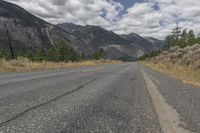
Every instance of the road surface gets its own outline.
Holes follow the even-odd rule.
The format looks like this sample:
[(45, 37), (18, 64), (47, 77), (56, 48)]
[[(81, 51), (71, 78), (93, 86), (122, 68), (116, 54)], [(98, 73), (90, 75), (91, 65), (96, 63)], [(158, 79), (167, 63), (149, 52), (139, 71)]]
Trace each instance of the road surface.
[(137, 63), (127, 63), (123, 64), (107, 65), (95, 67), (87, 67), (37, 72), (20, 73), (0, 75), (0, 133), (91, 133), (95, 132), (98, 133), (194, 133), (200, 133), (200, 88), (183, 84), (182, 82), (160, 73), (149, 69)]

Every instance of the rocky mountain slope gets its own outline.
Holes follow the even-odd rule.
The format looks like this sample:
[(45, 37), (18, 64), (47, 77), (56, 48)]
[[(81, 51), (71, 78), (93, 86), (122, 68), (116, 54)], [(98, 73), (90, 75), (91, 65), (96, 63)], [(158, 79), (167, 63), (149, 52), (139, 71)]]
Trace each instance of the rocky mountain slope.
[(13, 47), (15, 54), (19, 52), (27, 51), (27, 50), (31, 51), (35, 51), (37, 48), (42, 47), (47, 49), (55, 46), (57, 42), (64, 41), (75, 50), (79, 54), (83, 53), (88, 56), (93, 52), (89, 47), (85, 47), (85, 45), (82, 41), (72, 34), (65, 31), (64, 31), (56, 26), (50, 24), (36, 17), (20, 7), (14, 4), (9, 3), (1, 0), (0, 3), (0, 49), (8, 49), (8, 45), (7, 36), (5, 30), (5, 24), (7, 28), (11, 38)]
[(162, 41), (151, 37), (141, 37), (140, 35), (133, 33), (126, 35), (120, 35), (131, 43), (131, 45), (141, 48), (145, 53), (150, 53), (148, 52), (156, 51), (162, 49), (165, 45), (166, 44)]
[(111, 31), (108, 31), (102, 28), (97, 26), (93, 26), (89, 25), (85, 26), (76, 25), (71, 23), (64, 23), (62, 24), (58, 24), (58, 26), (66, 31), (74, 34), (84, 41), (90, 47), (95, 50), (102, 48), (106, 51), (109, 58), (113, 58), (114, 57), (119, 58), (123, 57), (128, 58), (134, 58), (134, 59), (144, 54), (144, 53), (148, 53), (154, 51), (159, 50), (163, 48), (165, 44), (161, 41), (154, 38), (145, 38), (138, 35), (134, 33), (127, 35), (118, 35)]
[(144, 38), (140, 36), (135, 34), (125, 35), (118, 35), (111, 31), (108, 31), (100, 27), (96, 26), (83, 26), (72, 24), (61, 24), (57, 26), (50, 24), (39, 18), (33, 15), (22, 8), (14, 4), (0, 0), (0, 49), (9, 50), (9, 48), (5, 26), (7, 27), (12, 43), (15, 54), (26, 51), (35, 51), (39, 48), (42, 47), (46, 49), (51, 48), (61, 41), (65, 41), (67, 45), (73, 48), (76, 52), (80, 54), (84, 53), (85, 57), (91, 58), (94, 53), (98, 50), (102, 48), (104, 49), (106, 53), (108, 58), (113, 59), (132, 60), (136, 59), (145, 53), (157, 50), (163, 47), (164, 43), (156, 39), (150, 38)]

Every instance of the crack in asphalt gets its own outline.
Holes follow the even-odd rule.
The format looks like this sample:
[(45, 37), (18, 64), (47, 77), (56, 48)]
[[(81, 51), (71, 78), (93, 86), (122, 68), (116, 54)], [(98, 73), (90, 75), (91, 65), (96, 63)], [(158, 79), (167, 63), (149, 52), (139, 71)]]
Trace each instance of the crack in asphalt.
[(1, 127), (10, 122), (18, 118), (28, 112), (35, 109), (48, 104), (61, 98), (68, 95), (73, 93), (81, 89), (95, 81), (101, 78), (99, 77), (97, 78), (96, 78), (92, 80), (89, 80), (91, 81), (84, 83), (86, 84), (81, 85), (77, 88), (71, 91), (65, 93), (54, 98), (50, 100), (45, 102), (38, 105), (36, 105), (27, 109), (13, 117), (1, 123), (0, 122), (0, 127)]

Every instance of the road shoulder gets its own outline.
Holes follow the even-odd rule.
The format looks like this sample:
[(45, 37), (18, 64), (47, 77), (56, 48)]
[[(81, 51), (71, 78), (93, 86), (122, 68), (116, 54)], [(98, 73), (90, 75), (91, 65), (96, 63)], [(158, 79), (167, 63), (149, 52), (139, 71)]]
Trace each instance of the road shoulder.
[(179, 119), (179, 114), (168, 104), (167, 104), (165, 99), (159, 92), (156, 85), (154, 83), (147, 73), (143, 70), (142, 71), (146, 85), (150, 95), (151, 95), (152, 101), (158, 116), (160, 125), (164, 132), (165, 133), (189, 133), (191, 132), (179, 126), (181, 122), (180, 117)]

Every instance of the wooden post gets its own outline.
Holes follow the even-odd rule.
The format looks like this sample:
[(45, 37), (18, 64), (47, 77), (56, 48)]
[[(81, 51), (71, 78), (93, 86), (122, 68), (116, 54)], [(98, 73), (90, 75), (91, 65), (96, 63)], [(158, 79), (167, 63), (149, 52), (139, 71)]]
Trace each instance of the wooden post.
[(13, 49), (11, 42), (11, 40), (9, 34), (9, 33), (5, 24), (4, 25), (6, 32), (7, 36), (10, 49), (11, 54), (11, 58), (14, 59), (15, 59)]

